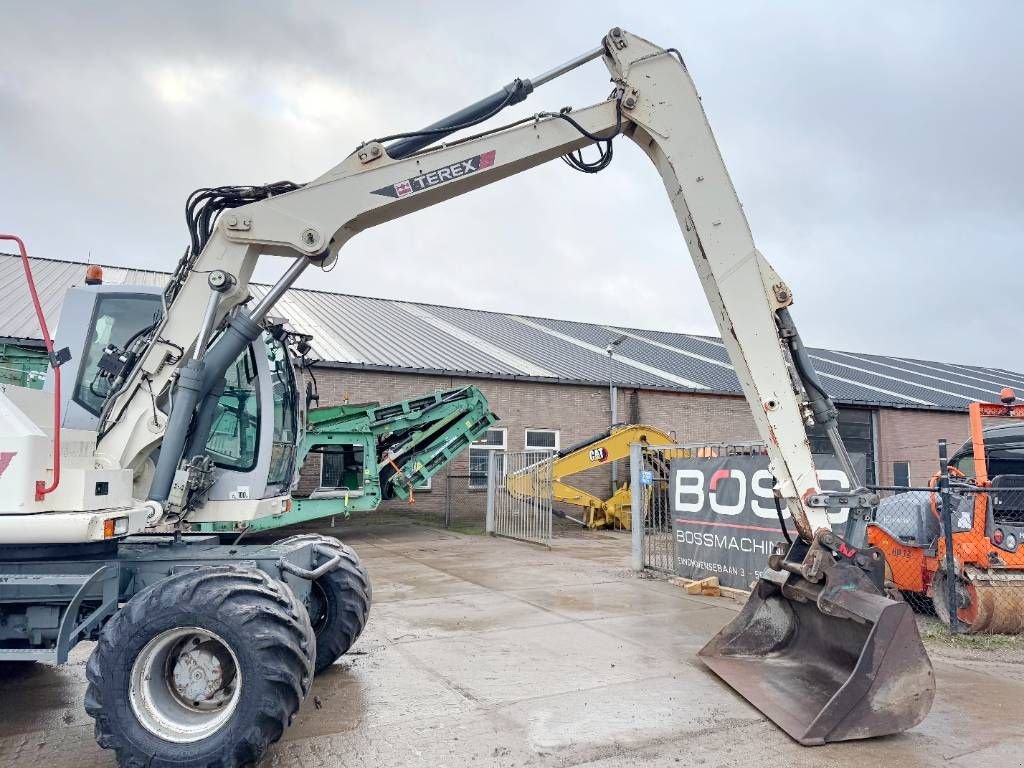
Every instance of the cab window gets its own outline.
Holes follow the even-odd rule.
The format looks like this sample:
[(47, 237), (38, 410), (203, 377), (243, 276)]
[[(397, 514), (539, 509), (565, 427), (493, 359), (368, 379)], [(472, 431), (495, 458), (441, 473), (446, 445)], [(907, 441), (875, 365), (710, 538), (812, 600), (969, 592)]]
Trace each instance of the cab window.
[(270, 371), (273, 397), (273, 441), (268, 479), (268, 484), (275, 485), (290, 483), (294, 470), (295, 446), (297, 439), (297, 417), (296, 384), (289, 356), (285, 345), (269, 334), (264, 332), (264, 338)]
[(228, 370), (225, 376), (224, 391), (219, 399), (207, 446), (207, 453), (218, 467), (241, 471), (249, 471), (255, 467), (258, 449), (260, 410), (256, 363), (251, 348), (243, 353)]
[(108, 383), (97, 377), (98, 366), (105, 348), (111, 344), (123, 349), (127, 342), (142, 331), (152, 326), (159, 318), (161, 304), (159, 295), (145, 294), (98, 294), (91, 324), (85, 343), (85, 347), (72, 399), (94, 415), (99, 415), (108, 393)]
[(951, 467), (961, 473), (965, 477), (971, 479), (976, 478), (974, 455), (969, 453), (962, 456), (958, 459), (954, 459), (950, 464)]

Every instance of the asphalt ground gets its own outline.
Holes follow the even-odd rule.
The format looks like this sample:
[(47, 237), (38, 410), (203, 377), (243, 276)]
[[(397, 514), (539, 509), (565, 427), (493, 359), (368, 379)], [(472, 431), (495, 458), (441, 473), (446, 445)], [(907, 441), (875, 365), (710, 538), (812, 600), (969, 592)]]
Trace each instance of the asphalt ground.
[[(378, 518), (325, 531), (343, 538), (358, 549), (373, 579), (375, 600), (367, 630), (351, 652), (318, 678), (291, 728), (263, 761), (266, 766), (501, 766), (666, 766), (808, 768), (883, 766), (1024, 766), (1024, 732), (1019, 719), (1024, 700), (1024, 664), (990, 660), (984, 652), (932, 649), (939, 691), (931, 714), (920, 726), (899, 736), (811, 748), (796, 745), (708, 671), (694, 656), (698, 650), (739, 608), (731, 600), (690, 596), (664, 580), (640, 578), (629, 570), (629, 534), (599, 533), (557, 539), (551, 550), (512, 541), (448, 532), (396, 519)], [(85, 663), (92, 644), (82, 643), (64, 668), (28, 667), (0, 679), (0, 765), (83, 768), (114, 765), (112, 754), (97, 747), (82, 703)]]

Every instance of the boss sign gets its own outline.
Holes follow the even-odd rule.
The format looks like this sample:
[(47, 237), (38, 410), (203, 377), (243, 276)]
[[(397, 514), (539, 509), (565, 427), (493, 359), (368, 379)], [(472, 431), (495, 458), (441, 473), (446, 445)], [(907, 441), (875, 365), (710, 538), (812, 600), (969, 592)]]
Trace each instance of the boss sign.
[[(767, 456), (737, 456), (714, 459), (682, 459), (672, 461), (669, 488), (675, 546), (675, 567), (677, 575), (696, 579), (717, 575), (722, 585), (747, 589), (763, 568), (775, 542), (783, 539), (772, 493), (773, 484)], [(851, 482), (833, 456), (815, 456), (820, 486), (823, 490), (848, 490)], [(829, 515), (830, 521), (837, 532), (842, 534), (849, 511), (841, 509)], [(863, 472), (865, 456), (853, 455), (857, 472)], [(789, 530), (794, 531), (788, 512), (783, 506), (783, 514)]]
[[(697, 513), (702, 515), (707, 508), (714, 515), (737, 516), (749, 511), (756, 517), (773, 520), (775, 524), (773, 530), (779, 531), (778, 515), (773, 498), (773, 476), (767, 468), (750, 472), (734, 467), (717, 469), (710, 473), (702, 469), (680, 469), (673, 473), (675, 482), (673, 508), (675, 512), (687, 514)], [(851, 486), (845, 472), (839, 469), (823, 469), (819, 467), (817, 471), (819, 486), (825, 490), (848, 490)], [(833, 527), (845, 524), (849, 511), (847, 507), (827, 515)], [(783, 517), (788, 520), (791, 516), (787, 508), (783, 507)]]

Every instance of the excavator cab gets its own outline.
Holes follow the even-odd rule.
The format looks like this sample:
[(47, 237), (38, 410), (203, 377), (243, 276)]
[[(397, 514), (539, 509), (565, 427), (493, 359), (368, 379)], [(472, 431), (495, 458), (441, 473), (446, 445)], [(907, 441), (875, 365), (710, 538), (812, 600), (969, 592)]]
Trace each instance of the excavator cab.
[[(213, 461), (212, 482), (205, 492), (206, 503), (215, 506), (216, 502), (273, 498), (288, 493), (296, 478), (297, 445), (301, 436), (300, 402), (287, 338), (281, 327), (268, 322), (265, 331), (243, 351), (226, 371), (210, 423), (209, 434), (202, 452)], [(72, 384), (62, 388), (62, 423), (65, 428), (96, 430), (106, 401), (117, 388), (119, 372), (138, 354), (133, 345), (162, 318), (162, 289), (151, 286), (105, 285), (92, 278), (92, 284), (70, 288), (66, 293), (55, 341), (57, 349), (67, 348), (71, 357), (63, 367), (65, 380)], [(166, 410), (170, 405), (157, 398), (154, 405)], [(144, 497), (148, 489), (136, 487), (135, 494)], [(144, 482), (150, 475), (144, 471), (135, 477)], [(46, 388), (52, 389), (52, 370)]]

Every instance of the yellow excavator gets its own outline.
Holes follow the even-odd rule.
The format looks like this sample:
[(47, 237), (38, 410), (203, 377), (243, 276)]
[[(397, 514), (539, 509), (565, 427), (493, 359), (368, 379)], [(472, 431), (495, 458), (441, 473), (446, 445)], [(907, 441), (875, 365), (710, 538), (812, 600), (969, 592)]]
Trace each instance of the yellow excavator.
[[(631, 493), (628, 483), (620, 484), (609, 498), (603, 500), (595, 494), (566, 482), (564, 478), (608, 465), (615, 461), (628, 458), (630, 445), (636, 442), (652, 445), (671, 445), (674, 441), (667, 433), (653, 426), (631, 424), (613, 426), (603, 433), (564, 450), (552, 457), (552, 501), (582, 507), (585, 511), (582, 519), (569, 518), (591, 529), (610, 528), (631, 529)], [(521, 478), (508, 478), (505, 486), (511, 489), (522, 483), (526, 475)], [(537, 473), (530, 473), (529, 477), (535, 477)]]

